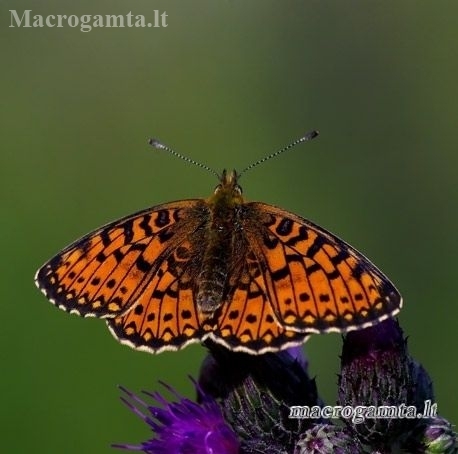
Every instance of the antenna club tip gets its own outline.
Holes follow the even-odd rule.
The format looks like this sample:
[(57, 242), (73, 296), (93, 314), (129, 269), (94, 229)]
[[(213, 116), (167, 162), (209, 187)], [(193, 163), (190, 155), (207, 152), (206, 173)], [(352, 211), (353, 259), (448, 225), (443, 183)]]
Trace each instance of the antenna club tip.
[(148, 140), (148, 144), (157, 149), (162, 150), (166, 148), (166, 146), (157, 139), (155, 138), (149, 138)]
[(319, 135), (319, 131), (317, 130), (313, 130), (309, 132), (303, 137), (303, 140), (311, 140), (315, 138)]

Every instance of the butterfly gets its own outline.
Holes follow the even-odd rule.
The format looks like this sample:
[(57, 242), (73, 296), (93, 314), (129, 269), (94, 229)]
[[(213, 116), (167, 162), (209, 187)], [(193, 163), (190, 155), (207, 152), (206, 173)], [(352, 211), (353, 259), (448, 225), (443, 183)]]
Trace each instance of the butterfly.
[[(399, 312), (402, 302), (399, 292), (384, 274), (358, 251), (331, 233), (308, 220), (278, 207), (259, 202), (245, 202), (239, 182), (240, 173), (223, 171), (213, 195), (206, 199), (181, 200), (152, 207), (115, 221), (97, 229), (71, 244), (42, 266), (36, 274), (36, 283), (50, 301), (61, 309), (85, 317), (104, 318), (112, 334), (122, 343), (136, 349), (156, 353), (166, 350), (177, 350), (196, 342), (213, 341), (231, 350), (257, 354), (278, 351), (304, 342), (313, 333), (342, 332), (369, 327)], [(247, 167), (244, 171), (300, 143), (315, 137), (318, 133), (314, 130), (286, 147)], [(205, 167), (152, 139), (150, 143), (159, 150), (166, 150), (201, 167)]]

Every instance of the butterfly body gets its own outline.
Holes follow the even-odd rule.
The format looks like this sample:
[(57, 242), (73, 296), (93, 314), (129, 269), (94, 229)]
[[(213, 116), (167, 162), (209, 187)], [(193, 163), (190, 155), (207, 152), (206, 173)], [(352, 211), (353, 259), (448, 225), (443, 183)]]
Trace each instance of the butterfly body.
[(79, 315), (105, 318), (112, 334), (123, 343), (137, 349), (155, 353), (167, 350), (177, 350), (189, 344), (210, 339), (233, 350), (256, 354), (283, 349), (304, 342), (311, 333), (342, 332), (367, 327), (396, 314), (401, 306), (401, 296), (387, 277), (359, 252), (329, 232), (299, 216), (268, 204), (244, 201), (236, 172), (228, 173), (224, 171), (213, 195), (207, 199), (182, 200), (152, 207), (103, 226), (67, 247), (38, 270), (35, 280), (38, 286), (52, 302), (60, 308)]
[(234, 170), (229, 176), (224, 169), (220, 183), (217, 187), (214, 194), (206, 201), (209, 209), (209, 218), (206, 228), (207, 239), (202, 262), (202, 269), (198, 277), (199, 286), (196, 301), (202, 315), (201, 319), (213, 315), (223, 302), (223, 297), (230, 265), (234, 261), (233, 254), (237, 247), (237, 241), (241, 240), (239, 234), (241, 226), (238, 217), (239, 209), (243, 202), (241, 195), (241, 190), (237, 183), (237, 176)]

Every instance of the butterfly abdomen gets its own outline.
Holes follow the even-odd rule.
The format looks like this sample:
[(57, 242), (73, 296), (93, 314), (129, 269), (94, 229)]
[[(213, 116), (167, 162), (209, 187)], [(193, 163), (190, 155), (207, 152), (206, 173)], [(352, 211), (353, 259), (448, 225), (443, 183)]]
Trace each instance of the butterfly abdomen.
[(211, 317), (222, 304), (228, 276), (231, 260), (234, 225), (237, 219), (237, 204), (233, 198), (231, 190), (220, 190), (211, 200), (211, 218), (207, 226), (207, 237), (208, 241), (203, 256), (202, 265), (198, 280), (199, 285), (196, 300), (199, 311), (205, 318)]
[(199, 287), (196, 299), (200, 312), (211, 315), (220, 307), (223, 301), (223, 296), (228, 274), (228, 265), (230, 258), (229, 254), (231, 243), (231, 239), (226, 230), (220, 231), (213, 231), (209, 234), (211, 238), (204, 254), (201, 271), (198, 277)]

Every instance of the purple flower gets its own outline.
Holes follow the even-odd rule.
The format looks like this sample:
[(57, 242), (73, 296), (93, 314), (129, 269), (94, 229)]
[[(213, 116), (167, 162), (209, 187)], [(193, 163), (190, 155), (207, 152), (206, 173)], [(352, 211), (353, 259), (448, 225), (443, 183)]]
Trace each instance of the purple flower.
[[(396, 411), (401, 408), (423, 410), (425, 401), (434, 402), (433, 386), (427, 371), (409, 355), (406, 341), (396, 320), (389, 319), (374, 326), (347, 334), (344, 339), (339, 380), (339, 402), (345, 426), (335, 424), (328, 412), (319, 412), (320, 408), (329, 410), (319, 398), (315, 380), (308, 376), (308, 363), (302, 348), (297, 348), (255, 356), (229, 350), (221, 346), (207, 342), (209, 353), (202, 366), (196, 390), (197, 403), (182, 397), (170, 387), (162, 383), (175, 399), (169, 403), (160, 393), (143, 393), (158, 404), (152, 405), (123, 388), (123, 401), (148, 424), (154, 433), (154, 437), (137, 445), (121, 444), (114, 447), (154, 454), (341, 454), (404, 452), (423, 454), (458, 454), (457, 437), (451, 424), (439, 416), (405, 417)], [(342, 411), (351, 407), (359, 411), (355, 414)], [(306, 414), (310, 408), (315, 416)], [(383, 410), (379, 417), (374, 411)], [(358, 410), (371, 410), (362, 413)]]
[(154, 399), (160, 406), (149, 405), (133, 393), (121, 387), (127, 398), (121, 398), (132, 411), (146, 422), (156, 434), (155, 438), (145, 441), (138, 445), (121, 444), (113, 445), (114, 447), (144, 452), (148, 454), (235, 454), (239, 453), (239, 443), (235, 434), (225, 421), (220, 408), (214, 400), (201, 393), (201, 403), (199, 404), (181, 396), (170, 387), (161, 383), (177, 400), (176, 402), (169, 402), (158, 392), (144, 394)]
[(317, 420), (290, 418), (290, 407), (294, 405), (304, 405), (315, 406), (321, 403), (317, 393), (315, 381), (309, 378), (306, 370), (307, 362), (302, 348), (255, 356), (244, 353), (232, 352), (218, 345), (208, 345), (209, 354), (204, 361), (199, 378), (199, 389), (210, 395), (220, 403), (226, 419), (237, 435), (241, 444), (241, 451), (245, 454), (288, 454), (293, 452), (295, 444), (300, 434)]
[(347, 426), (360, 440), (381, 451), (390, 450), (392, 446), (402, 444), (418, 423), (415, 417), (406, 418), (394, 412), (400, 406), (420, 412), (426, 399), (435, 400), (431, 380), (423, 367), (412, 359), (407, 350), (407, 344), (399, 324), (393, 319), (388, 319), (372, 327), (348, 333), (344, 340), (342, 352), (342, 366), (339, 381), (339, 403), (344, 406), (384, 407), (393, 414), (384, 418), (367, 417), (361, 424), (352, 424), (350, 420), (345, 420)]

